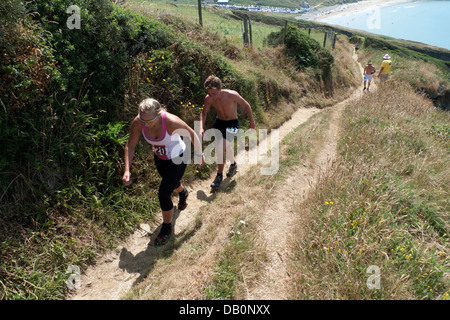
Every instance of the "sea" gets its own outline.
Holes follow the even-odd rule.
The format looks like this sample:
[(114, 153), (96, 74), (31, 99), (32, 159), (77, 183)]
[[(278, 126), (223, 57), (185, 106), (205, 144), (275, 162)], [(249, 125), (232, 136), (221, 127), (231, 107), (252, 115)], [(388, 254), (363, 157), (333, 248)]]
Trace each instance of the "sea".
[(345, 11), (341, 14), (320, 19), (320, 21), (335, 25), (356, 29), (400, 39), (415, 41), (443, 48), (450, 50), (450, 1), (446, 0), (427, 0), (425, 1), (401, 2), (359, 12), (351, 14), (345, 14)]

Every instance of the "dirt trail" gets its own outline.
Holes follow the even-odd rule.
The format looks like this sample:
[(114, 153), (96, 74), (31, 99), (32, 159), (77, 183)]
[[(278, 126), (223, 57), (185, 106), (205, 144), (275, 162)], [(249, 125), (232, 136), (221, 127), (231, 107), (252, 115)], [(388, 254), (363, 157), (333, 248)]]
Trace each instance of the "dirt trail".
[[(326, 144), (320, 151), (315, 164), (307, 168), (298, 168), (287, 181), (276, 186), (277, 190), (271, 191), (272, 197), (266, 211), (262, 217), (262, 225), (267, 243), (276, 244), (270, 247), (269, 261), (265, 270), (264, 282), (258, 284), (248, 292), (248, 299), (286, 299), (285, 289), (288, 278), (285, 267), (287, 239), (280, 239), (279, 234), (289, 234), (285, 229), (292, 220), (289, 205), (298, 200), (298, 194), (304, 195), (334, 158), (338, 136), (338, 124), (341, 112), (350, 99), (359, 98), (362, 94), (362, 86), (353, 93), (351, 97), (333, 107), (333, 113)], [(152, 268), (161, 255), (161, 249), (153, 247), (153, 241), (159, 231), (160, 220), (153, 224), (141, 224), (137, 231), (126, 240), (124, 244), (109, 252), (103, 256), (81, 276), (81, 288), (72, 292), (66, 299), (79, 300), (114, 300), (123, 298), (136, 282), (147, 275), (148, 270)], [(175, 231), (181, 247), (184, 238), (190, 237), (189, 226), (195, 223), (194, 219), (199, 209), (210, 201), (213, 201), (215, 196), (210, 194), (211, 179), (197, 182), (187, 187), (190, 192), (187, 208), (183, 212), (175, 211)], [(298, 126), (305, 122), (313, 115), (322, 111), (314, 108), (307, 108), (296, 111), (291, 118), (279, 128), (279, 141)], [(236, 179), (247, 172), (251, 165), (239, 165), (238, 173), (231, 179)], [(287, 192), (294, 188), (300, 191), (295, 193)], [(225, 178), (224, 183), (230, 183)]]
[[(247, 299), (254, 300), (266, 299), (269, 300), (284, 300), (289, 298), (286, 288), (289, 288), (290, 276), (286, 268), (286, 262), (289, 258), (287, 250), (287, 245), (291, 229), (295, 227), (292, 223), (294, 220), (292, 207), (300, 204), (305, 199), (307, 192), (319, 179), (321, 174), (325, 174), (335, 158), (337, 145), (339, 134), (339, 123), (342, 112), (345, 106), (349, 101), (360, 98), (363, 94), (363, 84), (353, 92), (350, 97), (334, 106), (332, 114), (329, 128), (326, 134), (325, 143), (320, 150), (313, 164), (308, 167), (299, 166), (291, 173), (289, 178), (281, 184), (278, 184), (275, 189), (271, 191), (272, 196), (265, 211), (262, 215), (261, 230), (266, 230), (265, 234), (266, 242), (271, 250), (269, 257), (269, 261), (266, 265), (266, 269), (260, 272), (265, 272), (265, 276), (261, 276), (262, 282), (260, 283), (248, 293)], [(373, 81), (371, 85), (372, 91), (376, 90), (376, 86)], [(357, 57), (355, 53), (352, 58), (357, 62)], [(358, 62), (361, 73), (363, 73), (363, 69)], [(284, 234), (286, 235), (283, 239), (279, 236)]]

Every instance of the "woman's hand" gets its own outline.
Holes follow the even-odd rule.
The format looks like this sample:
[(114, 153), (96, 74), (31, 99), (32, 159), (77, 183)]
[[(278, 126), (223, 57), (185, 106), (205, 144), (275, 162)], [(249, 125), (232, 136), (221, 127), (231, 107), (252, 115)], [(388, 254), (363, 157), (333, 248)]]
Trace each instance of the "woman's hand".
[(125, 172), (122, 179), (125, 186), (127, 186), (131, 185), (132, 181), (131, 180), (131, 175), (129, 171), (125, 171)]

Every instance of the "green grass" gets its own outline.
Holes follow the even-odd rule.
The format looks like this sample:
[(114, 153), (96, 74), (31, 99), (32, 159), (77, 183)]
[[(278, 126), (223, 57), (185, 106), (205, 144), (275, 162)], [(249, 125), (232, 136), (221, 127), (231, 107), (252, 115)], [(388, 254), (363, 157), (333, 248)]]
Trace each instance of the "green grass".
[[(243, 20), (231, 10), (204, 6), (202, 10), (203, 27), (211, 33), (217, 34), (219, 38), (223, 39), (228, 43), (241, 47), (243, 46), (243, 39), (242, 35), (244, 30)], [(187, 0), (176, 4), (161, 0), (149, 2), (142, 0), (130, 0), (126, 6), (132, 8), (137, 11), (149, 15), (157, 16), (172, 15), (182, 19), (182, 21), (188, 21), (192, 23), (199, 23), (198, 7), (196, 3), (192, 4), (186, 4)], [(252, 21), (252, 42), (254, 47), (258, 49), (263, 49), (266, 44), (266, 38), (270, 33), (279, 31), (284, 27), (283, 19), (275, 19), (272, 24), (265, 16), (261, 18), (257, 13), (245, 12), (250, 16), (255, 16)], [(324, 31), (312, 28), (310, 32), (311, 37), (322, 45), (324, 38)], [(331, 49), (331, 40), (327, 39), (326, 48)]]
[(205, 294), (204, 298), (208, 300), (228, 300), (237, 298), (237, 282), (243, 282), (242, 267), (244, 263), (243, 258), (245, 252), (252, 251), (253, 241), (245, 230), (245, 225), (240, 221), (245, 221), (240, 218), (235, 220), (234, 227), (230, 235), (230, 238), (225, 247), (217, 258), (216, 269), (214, 279), (204, 288)]
[[(329, 122), (327, 118), (323, 117), (323, 114), (319, 114), (313, 116), (304, 124), (294, 132), (290, 134), (283, 140), (282, 147), (282, 151), (285, 155), (280, 157), (279, 168), (278, 172), (274, 175), (274, 179), (280, 182), (289, 177), (293, 167), (298, 166), (308, 167), (316, 145), (320, 144), (324, 137), (324, 129)], [(300, 140), (299, 136), (299, 132), (302, 132), (302, 136)]]
[[(231, 18), (231, 11), (227, 10), (220, 10), (209, 7), (203, 7), (202, 12), (203, 27), (210, 33), (216, 33), (219, 37), (229, 43), (239, 46), (243, 46), (243, 40), (242, 36), (243, 30), (243, 24), (242, 20)], [(150, 15), (159, 15), (170, 14), (182, 19), (184, 21), (188, 21), (192, 23), (199, 23), (198, 5), (186, 5), (169, 3), (165, 1), (160, 1), (148, 2), (140, 0), (133, 0), (127, 5), (140, 12)], [(278, 31), (281, 27), (266, 24), (259, 22), (252, 22), (253, 45), (261, 50), (264, 46), (264, 40), (270, 32)]]

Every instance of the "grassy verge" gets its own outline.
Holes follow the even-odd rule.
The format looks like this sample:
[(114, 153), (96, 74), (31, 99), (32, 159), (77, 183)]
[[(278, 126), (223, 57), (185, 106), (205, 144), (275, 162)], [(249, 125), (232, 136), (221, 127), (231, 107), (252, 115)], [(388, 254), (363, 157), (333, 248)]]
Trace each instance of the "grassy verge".
[[(391, 81), (388, 86), (352, 105), (347, 106), (342, 121), (343, 134), (339, 143), (339, 157), (325, 180), (316, 187), (298, 213), (308, 217), (307, 225), (297, 232), (307, 236), (299, 237), (294, 252), (292, 273), (296, 275), (293, 297), (299, 299), (448, 299), (450, 265), (448, 257), (450, 252), (448, 203), (449, 175), (448, 166), (449, 156), (448, 113), (435, 109), (429, 101), (416, 94), (406, 85)], [(372, 265), (376, 267), (380, 282), (374, 281)]]

